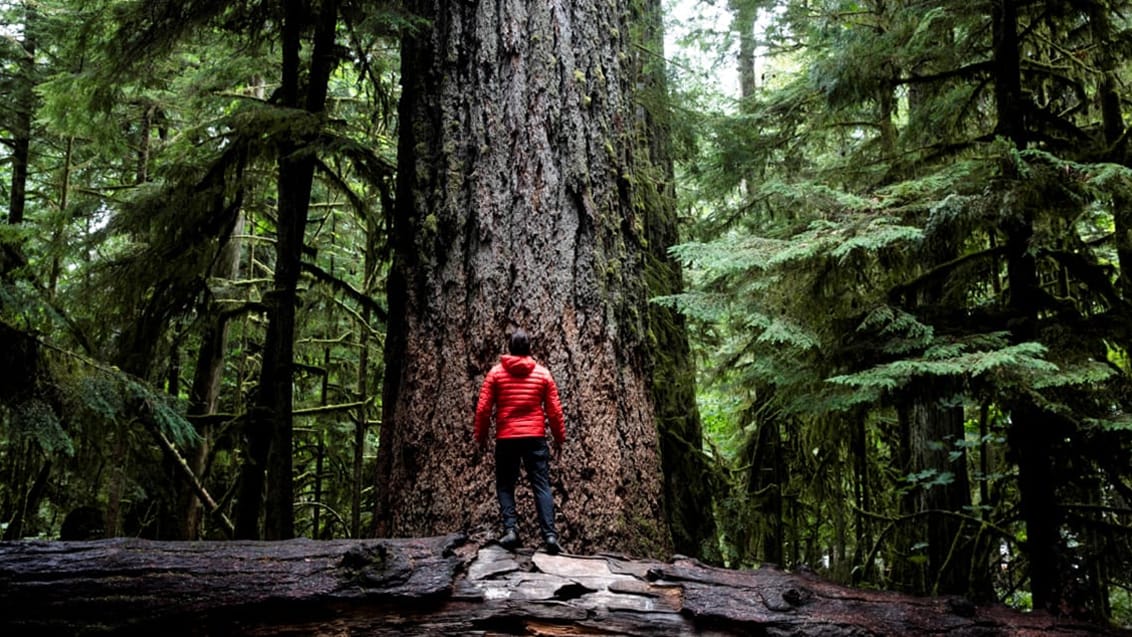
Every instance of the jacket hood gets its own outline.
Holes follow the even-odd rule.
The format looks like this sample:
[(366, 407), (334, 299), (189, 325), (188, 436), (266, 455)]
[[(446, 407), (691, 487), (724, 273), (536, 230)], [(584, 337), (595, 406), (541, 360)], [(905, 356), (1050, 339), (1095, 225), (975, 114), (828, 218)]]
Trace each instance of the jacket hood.
[(524, 377), (529, 375), (534, 369), (536, 364), (533, 358), (526, 356), (517, 356), (508, 354), (501, 357), (501, 363), (505, 370), (514, 376)]

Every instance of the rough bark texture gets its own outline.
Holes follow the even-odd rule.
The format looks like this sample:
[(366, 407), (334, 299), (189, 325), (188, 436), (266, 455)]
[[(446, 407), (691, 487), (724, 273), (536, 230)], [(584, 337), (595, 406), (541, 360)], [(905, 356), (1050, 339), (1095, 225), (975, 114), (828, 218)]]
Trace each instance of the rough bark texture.
[(1122, 631), (1054, 618), (1042, 613), (1023, 614), (999, 606), (979, 608), (959, 598), (920, 598), (840, 587), (814, 577), (773, 570), (729, 571), (686, 560), (669, 563), (634, 560), (606, 555), (589, 557), (506, 551), (496, 545), (477, 546), (455, 536), (403, 540), (167, 543), (125, 539), (67, 543), (39, 542), (0, 543), (0, 596), (5, 602), (0, 628), (4, 635), (87, 635), (110, 634), (210, 635), (386, 635), (491, 634), (752, 635), (808, 637), (939, 635), (961, 636), (1125, 635)]
[[(647, 291), (643, 279), (643, 223), (632, 206), (630, 156), (634, 122), (627, 86), (631, 74), (624, 1), (553, 3), (511, 0), (487, 3), (411, 2), (410, 9), (430, 22), (404, 41), (398, 197), (393, 236), (395, 255), (390, 281), (383, 424), (378, 463), (376, 524), (378, 535), (427, 535), (498, 526), (490, 458), (477, 462), (472, 442), (472, 411), (481, 380), (502, 351), (508, 330), (520, 325), (533, 335), (533, 354), (548, 366), (559, 384), (569, 435), (561, 462), (551, 467), (562, 541), (573, 550), (607, 549), (661, 555), (671, 546), (663, 515), (657, 439), (645, 365)], [(528, 493), (520, 488), (520, 517), (534, 520)]]

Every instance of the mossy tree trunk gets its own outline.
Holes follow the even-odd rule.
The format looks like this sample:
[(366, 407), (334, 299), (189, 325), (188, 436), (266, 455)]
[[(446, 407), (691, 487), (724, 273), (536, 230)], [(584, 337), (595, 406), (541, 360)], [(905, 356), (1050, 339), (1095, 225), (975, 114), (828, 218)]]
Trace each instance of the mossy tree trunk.
[[(651, 358), (651, 388), (659, 432), (666, 509), (675, 551), (714, 562), (720, 561), (713, 507), (714, 476), (703, 448), (702, 425), (695, 396), (695, 370), (684, 317), (668, 306), (650, 302), (648, 314)], [(665, 296), (683, 292), (684, 284), (681, 265), (669, 256), (668, 248), (679, 242), (674, 169), (670, 146), (670, 116), (663, 52), (663, 27), (661, 6), (659, 0), (636, 0), (634, 17), (642, 46), (636, 49), (637, 85), (642, 88), (635, 102), (640, 106), (634, 172), (637, 177), (637, 205), (645, 217), (647, 247), (645, 272), (650, 296)]]
[[(431, 535), (459, 529), (497, 529), (491, 459), (477, 457), (472, 442), (472, 412), (480, 381), (502, 351), (507, 331), (521, 325), (534, 336), (533, 353), (556, 375), (566, 416), (569, 440), (551, 475), (563, 541), (569, 551), (616, 550), (655, 555), (668, 552), (671, 544), (665, 521), (657, 435), (648, 375), (644, 211), (635, 207), (633, 69), (627, 1), (462, 3), (416, 0), (407, 6), (428, 23), (404, 39), (398, 196), (394, 227), (394, 263), (390, 278), (383, 423), (378, 460), (376, 530), (379, 535)], [(528, 493), (520, 488), (520, 518), (534, 522)]]

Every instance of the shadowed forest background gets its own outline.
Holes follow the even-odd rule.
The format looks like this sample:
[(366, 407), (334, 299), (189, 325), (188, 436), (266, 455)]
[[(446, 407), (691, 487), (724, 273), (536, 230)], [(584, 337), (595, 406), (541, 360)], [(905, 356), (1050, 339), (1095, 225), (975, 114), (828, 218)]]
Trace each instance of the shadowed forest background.
[(516, 325), (533, 332), (535, 354), (559, 379), (570, 441), (552, 476), (566, 550), (692, 556), (720, 566), (810, 569), (835, 582), (923, 594), (953, 594), (1124, 625), (1132, 624), (1132, 360), (1132, 176), (1127, 124), (1132, 66), (1132, 2), (1089, 0), (934, 2), (911, 0), (688, 0), (675, 5), (656, 0), (469, 2), (24, 0), (0, 3), (0, 428), (0, 530), (4, 538), (321, 539), (497, 532), (489, 459), (476, 457), (470, 434), (476, 388)]

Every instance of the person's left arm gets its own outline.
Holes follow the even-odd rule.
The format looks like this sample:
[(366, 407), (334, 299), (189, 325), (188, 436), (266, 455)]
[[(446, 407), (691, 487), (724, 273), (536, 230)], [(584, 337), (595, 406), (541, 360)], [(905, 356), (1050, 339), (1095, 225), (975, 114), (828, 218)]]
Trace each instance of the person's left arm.
[(495, 393), (493, 375), (490, 370), (485, 377), (478, 398), (474, 419), (474, 440), (477, 446), (481, 448), (486, 447), (488, 434), (490, 429)]

